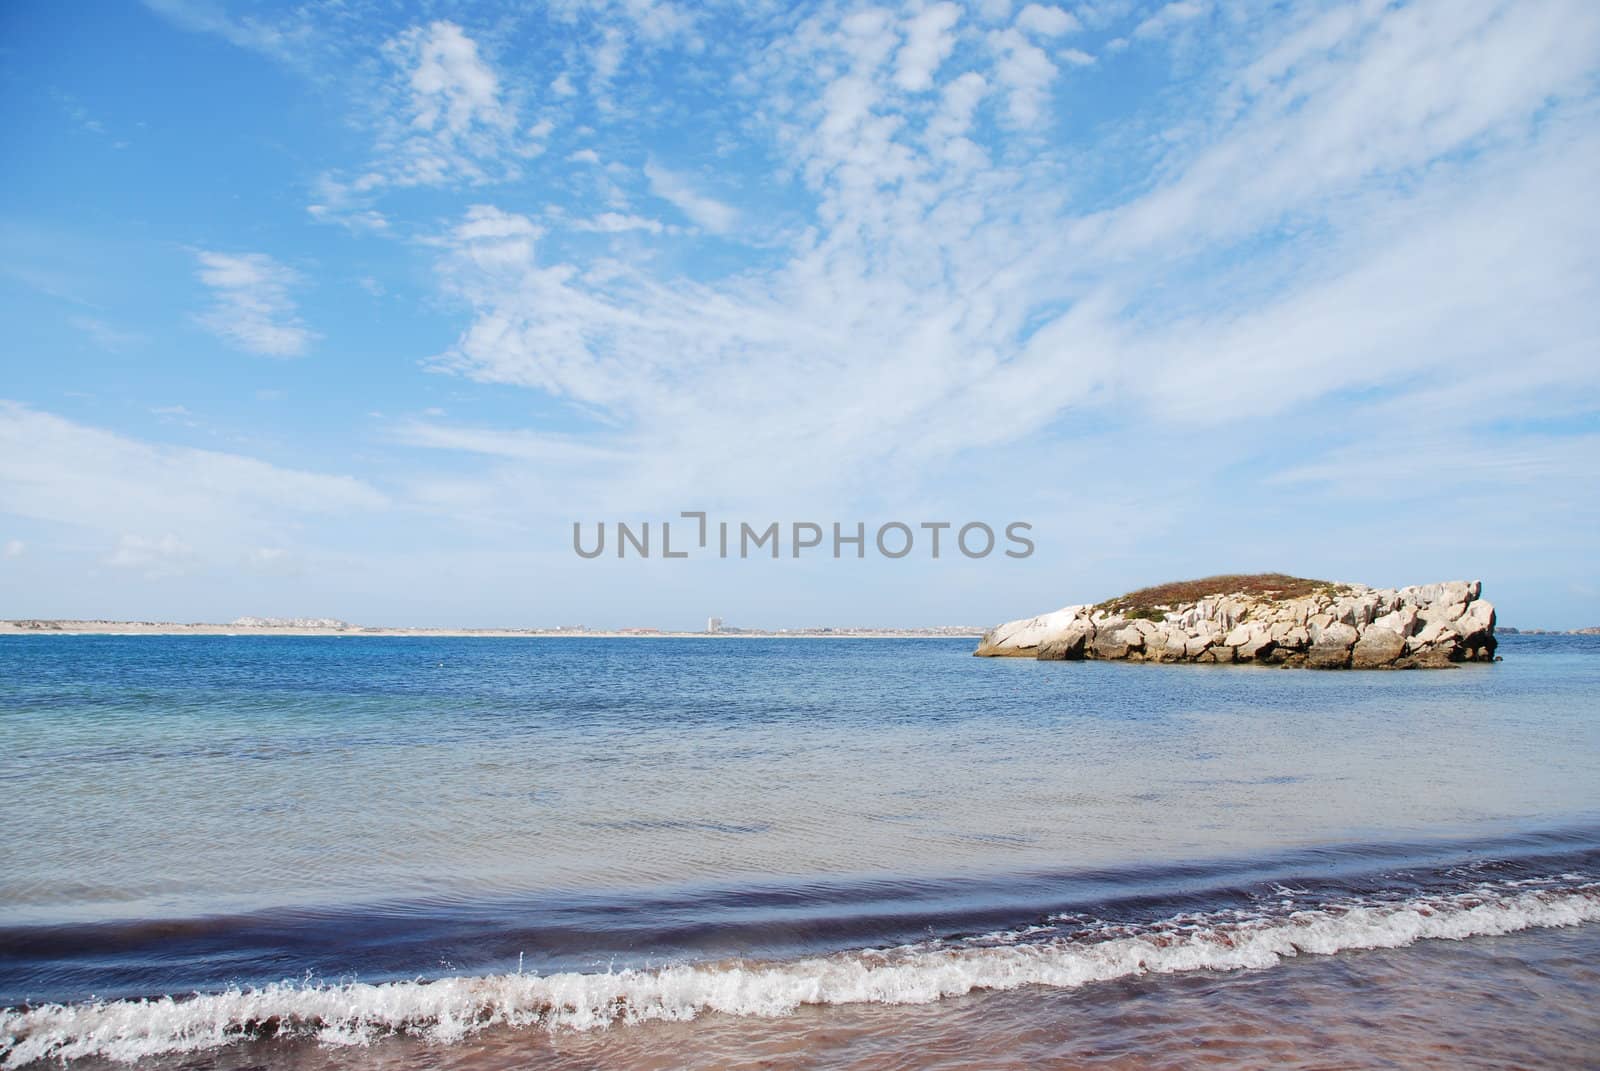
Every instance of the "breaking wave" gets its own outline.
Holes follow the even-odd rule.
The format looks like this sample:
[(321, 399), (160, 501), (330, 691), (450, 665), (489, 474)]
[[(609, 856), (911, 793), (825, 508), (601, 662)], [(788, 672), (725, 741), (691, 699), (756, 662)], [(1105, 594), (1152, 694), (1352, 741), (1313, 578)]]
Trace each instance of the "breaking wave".
[(166, 1053), (205, 1050), (260, 1037), (308, 1038), (339, 1045), (361, 1045), (397, 1033), (448, 1043), (493, 1026), (577, 1030), (655, 1020), (688, 1020), (707, 1012), (762, 1017), (784, 1016), (805, 1005), (922, 1004), (979, 990), (1004, 990), (1033, 985), (1062, 988), (1147, 974), (1271, 967), (1298, 955), (1329, 955), (1349, 950), (1402, 947), (1424, 940), (1452, 940), (1600, 921), (1600, 883), (1571, 873), (1558, 878), (1479, 883), (1457, 892), (1423, 895), (1362, 895), (1304, 905), (1289, 888), (1271, 906), (1173, 915), (1155, 922), (1128, 924), (1065, 915), (1016, 930), (780, 961), (728, 960), (598, 973), (506, 974), (369, 984), (284, 983), (185, 997), (43, 1005), (0, 1012), (0, 1064), (11, 1069), (37, 1061), (101, 1057), (124, 1062)]

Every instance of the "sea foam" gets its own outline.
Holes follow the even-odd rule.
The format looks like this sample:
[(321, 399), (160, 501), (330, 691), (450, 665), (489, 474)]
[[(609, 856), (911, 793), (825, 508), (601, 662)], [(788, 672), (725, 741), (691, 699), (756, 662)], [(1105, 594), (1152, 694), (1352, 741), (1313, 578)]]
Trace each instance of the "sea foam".
[(656, 1020), (688, 1020), (706, 1012), (775, 1018), (805, 1005), (922, 1004), (979, 990), (1006, 990), (1032, 985), (1066, 988), (1145, 974), (1272, 967), (1288, 957), (1407, 946), (1421, 940), (1465, 938), (1600, 921), (1600, 884), (1568, 875), (1560, 880), (1487, 883), (1447, 895), (1351, 898), (1302, 908), (1290, 897), (1264, 909), (1186, 914), (1139, 925), (1060, 917), (1022, 930), (775, 962), (732, 960), (600, 973), (508, 974), (371, 984), (283, 983), (186, 997), (49, 1005), (0, 1012), (0, 1062), (6, 1067), (95, 1056), (126, 1062), (159, 1054), (210, 1049), (262, 1036), (313, 1038), (333, 1045), (359, 1045), (402, 1032), (446, 1044), (492, 1026), (579, 1030)]

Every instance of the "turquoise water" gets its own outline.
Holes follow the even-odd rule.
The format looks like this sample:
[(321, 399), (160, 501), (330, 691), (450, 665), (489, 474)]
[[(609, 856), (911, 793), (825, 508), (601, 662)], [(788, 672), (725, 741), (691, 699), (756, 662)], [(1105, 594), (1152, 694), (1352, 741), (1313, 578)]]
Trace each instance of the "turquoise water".
[(1506, 637), (1503, 663), (1432, 672), (1366, 673), (973, 659), (965, 641), (60, 637), (0, 637), (0, 1002), (14, 1004), (248, 989), (295, 978), (325, 987), (347, 982), (613, 971), (755, 958), (774, 964), (963, 935), (1019, 932), (1060, 916), (1147, 927), (1177, 913), (1259, 910), (1278, 888), (1307, 888), (1300, 903), (1456, 896), (1477, 880), (1532, 881), (1549, 897), (1576, 895), (1600, 849), (1600, 640), (1587, 637)]

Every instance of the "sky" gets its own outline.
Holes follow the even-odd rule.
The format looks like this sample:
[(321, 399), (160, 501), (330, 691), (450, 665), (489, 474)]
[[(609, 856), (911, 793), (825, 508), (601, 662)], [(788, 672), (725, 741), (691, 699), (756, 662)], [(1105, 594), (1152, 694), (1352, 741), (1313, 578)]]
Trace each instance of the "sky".
[[(1504, 625), (1568, 628), (1600, 623), (1600, 5), (1588, 0), (917, 2), (901, 6), (600, 0), (508, 5), (172, 0), (85, 5), (12, 0), (0, 21), (0, 616), (225, 621), (238, 616), (330, 616), (364, 624), (701, 628), (710, 616), (750, 626), (992, 624), (1174, 578), (1276, 570), (1380, 586), (1480, 578)], [(660, 556), (661, 523), (680, 548), (696, 520), (781, 528), (781, 554)], [(952, 552), (953, 533), (974, 523), (1029, 525), (1030, 556)], [(791, 550), (795, 522), (866, 529), (866, 551)], [(652, 557), (614, 555), (617, 522), (655, 529)], [(915, 539), (903, 558), (878, 552), (873, 533), (898, 521)], [(593, 560), (573, 553), (574, 524), (588, 544), (603, 521), (614, 541)], [(951, 523), (935, 559), (923, 523)]]

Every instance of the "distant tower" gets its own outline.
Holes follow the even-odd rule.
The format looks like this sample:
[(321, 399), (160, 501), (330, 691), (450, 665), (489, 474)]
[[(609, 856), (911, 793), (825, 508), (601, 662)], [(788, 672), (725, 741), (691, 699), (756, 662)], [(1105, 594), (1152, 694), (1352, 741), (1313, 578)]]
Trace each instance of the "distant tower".
[(706, 633), (716, 633), (720, 632), (723, 626), (723, 622), (721, 618), (717, 617), (710, 617), (707, 622)]

